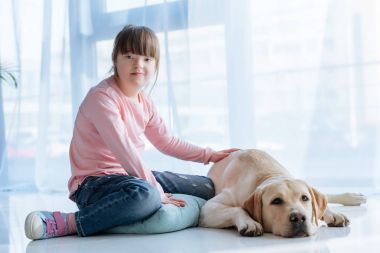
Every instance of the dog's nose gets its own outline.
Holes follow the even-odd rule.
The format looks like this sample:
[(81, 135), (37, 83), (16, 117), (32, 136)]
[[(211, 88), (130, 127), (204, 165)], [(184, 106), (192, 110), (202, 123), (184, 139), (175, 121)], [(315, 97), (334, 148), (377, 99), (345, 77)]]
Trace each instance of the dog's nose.
[(289, 221), (293, 224), (295, 224), (300, 225), (304, 223), (306, 219), (305, 215), (301, 214), (303, 213), (299, 213), (293, 212), (295, 213), (291, 213), (289, 217)]

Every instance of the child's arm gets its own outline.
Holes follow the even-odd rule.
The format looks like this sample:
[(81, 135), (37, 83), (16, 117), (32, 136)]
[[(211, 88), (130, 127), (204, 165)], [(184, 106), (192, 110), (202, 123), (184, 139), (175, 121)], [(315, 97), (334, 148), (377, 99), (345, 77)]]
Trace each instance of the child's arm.
[(149, 141), (159, 150), (163, 153), (184, 160), (197, 162), (201, 162), (207, 164), (210, 162), (216, 162), (224, 158), (231, 153), (239, 149), (230, 149), (219, 151), (215, 151), (210, 148), (202, 148), (200, 147), (180, 139), (170, 134), (164, 123), (162, 119), (158, 114), (152, 102), (151, 105), (151, 115), (150, 120), (145, 131), (145, 134)]
[(211, 156), (216, 152), (209, 148), (202, 148), (188, 142), (182, 140), (172, 135), (166, 127), (163, 120), (158, 114), (153, 104), (151, 104), (151, 114), (150, 119), (145, 130), (145, 135), (150, 142), (160, 151), (165, 154), (184, 160), (190, 161), (201, 162), (205, 164), (209, 163)]

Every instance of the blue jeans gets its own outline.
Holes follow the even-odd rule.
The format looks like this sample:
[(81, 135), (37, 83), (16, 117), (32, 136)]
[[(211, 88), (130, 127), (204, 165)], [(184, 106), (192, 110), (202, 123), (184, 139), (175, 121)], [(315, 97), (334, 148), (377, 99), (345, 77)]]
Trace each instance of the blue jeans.
[[(158, 210), (161, 206), (161, 199), (158, 191), (146, 181), (132, 176), (118, 175), (108, 175), (99, 177), (91, 176), (87, 177), (78, 188), (73, 197), (80, 211), (75, 213), (75, 217), (78, 235), (82, 236), (86, 236), (94, 234), (116, 226), (131, 224), (146, 219)], [(212, 182), (209, 178), (201, 176), (180, 174), (169, 172), (159, 172), (153, 171), (154, 175), (163, 188), (166, 193), (179, 193), (197, 196), (207, 200), (214, 196), (214, 187)]]
[(199, 197), (208, 200), (215, 196), (214, 185), (210, 178), (203, 176), (174, 173), (169, 171), (161, 172), (153, 171), (153, 175), (162, 187), (165, 193), (177, 193), (191, 195)]

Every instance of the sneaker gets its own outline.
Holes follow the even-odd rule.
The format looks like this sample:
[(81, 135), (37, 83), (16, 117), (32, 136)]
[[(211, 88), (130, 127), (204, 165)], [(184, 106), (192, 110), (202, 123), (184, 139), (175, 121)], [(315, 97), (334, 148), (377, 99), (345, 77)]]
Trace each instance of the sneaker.
[(45, 239), (55, 237), (63, 236), (68, 234), (67, 214), (59, 212), (36, 211), (31, 213), (26, 217), (25, 224), (25, 231), (26, 237), (32, 240)]

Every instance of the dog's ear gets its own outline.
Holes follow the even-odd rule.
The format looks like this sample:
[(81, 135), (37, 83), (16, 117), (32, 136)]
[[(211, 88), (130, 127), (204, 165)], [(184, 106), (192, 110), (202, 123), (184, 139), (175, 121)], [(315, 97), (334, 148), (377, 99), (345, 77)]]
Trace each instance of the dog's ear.
[(322, 218), (327, 208), (327, 202), (328, 204), (327, 198), (326, 196), (318, 191), (314, 188), (310, 186), (309, 187), (309, 192), (311, 196), (312, 200), (312, 208), (314, 220), (315, 224), (318, 225), (318, 220)]
[(262, 224), (262, 198), (263, 190), (261, 189), (256, 189), (243, 204), (243, 209), (247, 211), (252, 218), (259, 223)]

